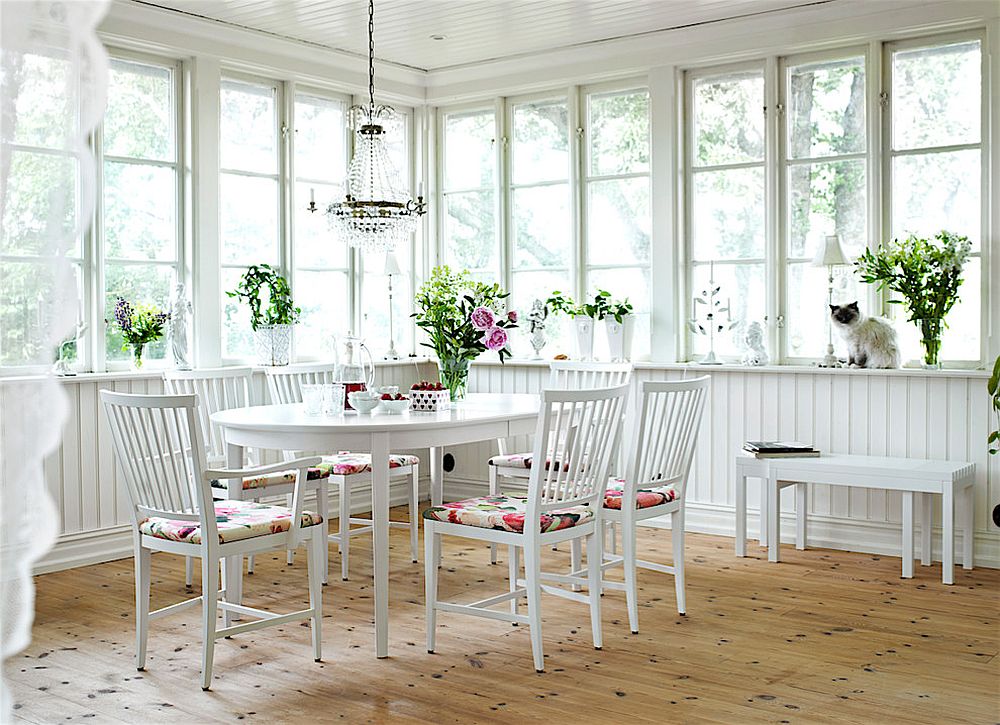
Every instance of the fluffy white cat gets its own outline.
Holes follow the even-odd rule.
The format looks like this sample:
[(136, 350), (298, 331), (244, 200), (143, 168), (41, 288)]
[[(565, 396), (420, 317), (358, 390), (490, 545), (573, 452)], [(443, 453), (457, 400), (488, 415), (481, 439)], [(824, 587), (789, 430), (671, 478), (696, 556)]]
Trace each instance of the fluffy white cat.
[(830, 305), (832, 323), (847, 344), (849, 355), (848, 362), (851, 366), (873, 368), (900, 368), (900, 357), (896, 333), (891, 324), (882, 318), (870, 317), (861, 312), (856, 301), (846, 305)]

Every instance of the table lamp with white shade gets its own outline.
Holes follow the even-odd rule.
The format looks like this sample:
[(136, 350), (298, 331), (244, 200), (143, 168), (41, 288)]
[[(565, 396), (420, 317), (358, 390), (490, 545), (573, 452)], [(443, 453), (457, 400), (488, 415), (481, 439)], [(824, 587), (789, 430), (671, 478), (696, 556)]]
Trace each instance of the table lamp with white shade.
[(395, 256), (392, 252), (387, 252), (383, 272), (388, 278), (389, 310), (389, 349), (383, 357), (387, 360), (398, 360), (399, 356), (395, 346), (393, 326), (393, 297), (392, 278), (396, 275), (400, 275), (402, 271)]
[[(834, 234), (826, 236), (811, 264), (815, 267), (828, 267), (828, 305), (832, 305), (832, 299), (834, 276), (834, 267), (847, 265), (851, 262), (845, 254), (840, 241), (839, 235)], [(834, 346), (832, 342), (832, 323), (828, 306), (827, 311), (828, 342), (826, 354), (819, 367), (841, 367), (841, 364), (834, 352)]]

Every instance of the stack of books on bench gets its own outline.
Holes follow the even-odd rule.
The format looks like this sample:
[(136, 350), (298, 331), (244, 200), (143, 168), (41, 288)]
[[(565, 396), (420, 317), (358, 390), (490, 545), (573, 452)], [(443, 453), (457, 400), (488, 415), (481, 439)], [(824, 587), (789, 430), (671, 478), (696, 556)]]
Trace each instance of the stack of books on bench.
[(747, 441), (742, 449), (760, 459), (771, 458), (793, 458), (820, 457), (820, 451), (814, 449), (812, 445), (793, 441)]

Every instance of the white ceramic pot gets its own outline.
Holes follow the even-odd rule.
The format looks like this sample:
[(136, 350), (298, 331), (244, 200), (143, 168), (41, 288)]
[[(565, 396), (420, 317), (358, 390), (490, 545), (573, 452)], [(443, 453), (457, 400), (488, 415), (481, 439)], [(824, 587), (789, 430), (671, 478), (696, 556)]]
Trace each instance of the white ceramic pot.
[(263, 366), (281, 366), (288, 365), (290, 361), (290, 352), (292, 333), (292, 325), (288, 324), (272, 325), (259, 326), (254, 332), (258, 363)]
[(584, 361), (593, 360), (594, 328), (595, 320), (591, 317), (582, 315), (572, 317), (577, 344), (578, 359)]
[(633, 315), (624, 315), (621, 324), (612, 317), (606, 317), (605, 321), (610, 359), (614, 362), (622, 362), (630, 359), (634, 326), (635, 322)]

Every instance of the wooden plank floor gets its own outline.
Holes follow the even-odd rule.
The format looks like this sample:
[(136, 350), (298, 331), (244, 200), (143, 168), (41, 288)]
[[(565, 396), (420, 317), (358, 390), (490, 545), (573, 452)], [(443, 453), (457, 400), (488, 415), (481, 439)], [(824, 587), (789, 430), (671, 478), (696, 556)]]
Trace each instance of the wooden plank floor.
[[(425, 653), (422, 567), (410, 563), (406, 531), (392, 530), (391, 659), (374, 659), (370, 543), (358, 538), (352, 548), (352, 581), (333, 580), (325, 590), (324, 663), (311, 662), (308, 627), (298, 624), (218, 641), (213, 692), (199, 690), (200, 628), (197, 609), (152, 624), (146, 673), (133, 667), (133, 584), (131, 559), (37, 577), (37, 613), (33, 644), (5, 668), (19, 719), (26, 722), (349, 722), (721, 722), (980, 723), (1000, 720), (1000, 570), (957, 571), (954, 587), (940, 584), (940, 566), (918, 567), (915, 580), (901, 581), (897, 558), (785, 547), (782, 565), (767, 564), (764, 551), (752, 546), (750, 559), (734, 559), (731, 538), (688, 536), (688, 617), (677, 617), (671, 576), (640, 572), (640, 635), (629, 634), (623, 595), (610, 591), (603, 599), (605, 648), (592, 649), (587, 607), (543, 595), (546, 674), (533, 672), (527, 628), (441, 612), (436, 655)], [(506, 565), (488, 566), (488, 549), (445, 538), (441, 591), (444, 597), (468, 602), (506, 588)], [(304, 556), (290, 568), (276, 555), (258, 559), (257, 573), (246, 581), (246, 599), (250, 604), (288, 611), (306, 602)], [(164, 606), (185, 597), (182, 559), (159, 553), (153, 557), (153, 607)], [(670, 531), (642, 530), (639, 543), (645, 558), (669, 564)], [(547, 568), (563, 568), (568, 557), (562, 552), (546, 552)]]

